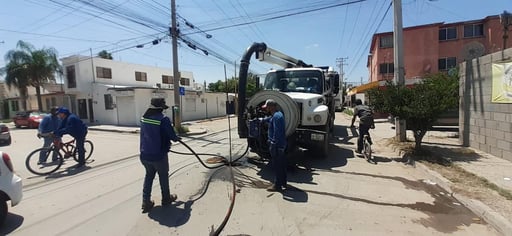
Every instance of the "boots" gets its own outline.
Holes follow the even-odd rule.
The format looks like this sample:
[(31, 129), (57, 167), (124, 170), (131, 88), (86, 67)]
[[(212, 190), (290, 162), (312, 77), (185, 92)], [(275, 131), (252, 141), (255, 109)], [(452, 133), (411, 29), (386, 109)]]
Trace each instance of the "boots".
[(150, 201), (143, 201), (142, 206), (142, 213), (146, 213), (150, 211), (153, 207), (154, 205), (154, 201), (148, 200)]

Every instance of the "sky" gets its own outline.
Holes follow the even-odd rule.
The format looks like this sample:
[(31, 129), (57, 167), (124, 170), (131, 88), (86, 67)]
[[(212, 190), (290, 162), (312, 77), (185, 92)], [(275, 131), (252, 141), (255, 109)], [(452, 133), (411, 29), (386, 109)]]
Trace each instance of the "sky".
[[(389, 0), (176, 0), (177, 23), (180, 34), (178, 49), (178, 67), (180, 71), (192, 71), (197, 83), (211, 83), (238, 75), (240, 60), (247, 48), (255, 42), (264, 42), (269, 47), (316, 66), (331, 66), (339, 72), (343, 66), (344, 81), (359, 83), (368, 81), (368, 71), (366, 64), (372, 34), (393, 31), (393, 8)], [(101, 49), (113, 54), (114, 60), (167, 68), (172, 68), (172, 47), (168, 32), (171, 22), (171, 0), (0, 0), (0, 67), (5, 66), (4, 54), (15, 48), (18, 41), (22, 40), (31, 44), (37, 49), (54, 47), (58, 52), (59, 58), (75, 55), (96, 56)], [(449, 23), (480, 19), (493, 15), (498, 15), (505, 11), (512, 12), (512, 0), (402, 0), (402, 15), (404, 27), (442, 22)], [(259, 62), (252, 56), (249, 69), (255, 74), (263, 74), (268, 70), (277, 66)]]

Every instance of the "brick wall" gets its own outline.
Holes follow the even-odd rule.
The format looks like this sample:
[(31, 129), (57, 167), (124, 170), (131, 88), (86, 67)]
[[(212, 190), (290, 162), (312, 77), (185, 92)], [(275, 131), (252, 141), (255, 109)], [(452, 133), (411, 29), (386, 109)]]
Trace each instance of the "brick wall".
[(475, 148), (493, 155), (502, 158), (512, 161), (512, 103), (491, 103), (492, 81), (492, 63), (508, 62), (512, 62), (512, 47), (504, 52), (499, 52), (491, 54), (462, 63), (460, 69), (460, 85), (459, 89), (460, 101), (459, 111), (460, 117), (459, 131), (461, 144)]

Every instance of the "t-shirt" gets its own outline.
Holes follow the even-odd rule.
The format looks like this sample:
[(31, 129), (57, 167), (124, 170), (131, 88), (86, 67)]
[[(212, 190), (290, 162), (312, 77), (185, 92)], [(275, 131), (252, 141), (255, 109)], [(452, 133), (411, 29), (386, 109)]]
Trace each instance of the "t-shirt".
[(369, 106), (363, 105), (357, 105), (354, 109), (354, 114), (358, 116), (360, 120), (359, 122), (360, 126), (361, 124), (366, 125), (371, 125), (373, 122), (373, 113)]

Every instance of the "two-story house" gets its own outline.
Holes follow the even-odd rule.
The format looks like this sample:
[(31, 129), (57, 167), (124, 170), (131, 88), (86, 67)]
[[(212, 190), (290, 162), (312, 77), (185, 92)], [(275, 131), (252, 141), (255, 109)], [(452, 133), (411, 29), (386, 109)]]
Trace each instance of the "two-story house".
[[(70, 96), (70, 109), (85, 121), (97, 124), (130, 125), (140, 125), (139, 119), (149, 106), (151, 97), (164, 97), (169, 107), (175, 104), (174, 98), (173, 73), (171, 69), (128, 63), (95, 57), (88, 57), (75, 55), (61, 59), (64, 70), (64, 93)], [(181, 116), (183, 121), (201, 119), (225, 115), (226, 95), (219, 93), (206, 93), (202, 85), (196, 83), (191, 72), (180, 71), (180, 85), (183, 89), (180, 98)], [(166, 111), (169, 117), (173, 116), (172, 108)]]
[[(455, 68), (459, 63), (487, 54), (503, 50), (503, 39), (504, 32), (499, 16), (489, 16), (483, 19), (452, 23), (438, 23), (409, 27), (403, 29), (403, 44), (405, 79), (406, 85), (414, 84), (420, 80), (427, 74), (441, 72), (441, 71), (448, 72), (451, 68)], [(369, 78), (367, 83), (354, 89), (350, 94), (361, 93), (371, 88), (384, 85), (384, 81), (389, 80), (394, 78), (393, 32), (386, 32), (373, 35), (370, 48), (370, 52), (367, 62), (367, 66), (369, 73)], [(508, 37), (506, 44), (507, 48), (512, 47), (512, 37)]]

